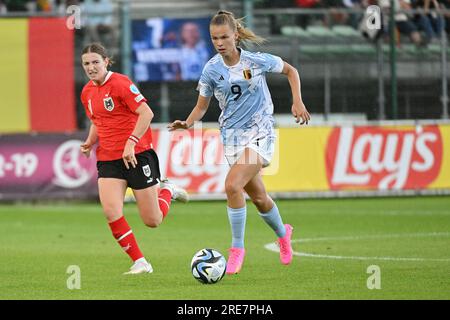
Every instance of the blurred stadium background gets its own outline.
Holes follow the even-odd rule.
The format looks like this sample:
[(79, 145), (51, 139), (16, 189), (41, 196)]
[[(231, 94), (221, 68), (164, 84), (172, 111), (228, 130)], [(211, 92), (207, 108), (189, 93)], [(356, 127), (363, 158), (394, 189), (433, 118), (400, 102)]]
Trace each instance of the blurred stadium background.
[[(104, 225), (101, 214), (88, 218), (90, 212), (101, 212), (99, 205), (75, 205), (80, 200), (98, 201), (95, 158), (85, 159), (78, 151), (87, 134), (87, 120), (79, 98), (81, 90), (87, 80), (79, 62), (82, 47), (95, 40), (103, 43), (116, 60), (111, 70), (129, 75), (147, 98), (155, 114), (152, 128), (163, 175), (189, 190), (194, 200), (224, 200), (223, 183), (228, 168), (223, 161), (216, 122), (220, 112), (216, 101), (212, 101), (201, 128), (196, 131), (169, 133), (165, 128), (169, 121), (186, 118), (197, 100), (196, 84), (204, 60), (213, 54), (208, 32), (208, 21), (220, 8), (232, 11), (257, 33), (269, 41), (261, 47), (248, 48), (275, 54), (297, 67), (301, 75), (303, 99), (313, 118), (308, 126), (297, 127), (290, 114), (291, 98), (287, 79), (278, 75), (268, 75), (268, 81), (275, 107), (275, 117), (278, 134), (277, 152), (273, 164), (264, 172), (267, 189), (274, 197), (287, 199), (392, 196), (415, 196), (414, 201), (378, 198), (349, 200), (296, 200), (279, 202), (287, 218), (304, 224), (301, 236), (357, 237), (375, 233), (405, 234), (415, 239), (417, 246), (389, 240), (375, 249), (368, 243), (363, 253), (355, 241), (347, 249), (349, 255), (383, 256), (389, 247), (393, 256), (419, 257), (406, 267), (400, 259), (391, 265), (399, 285), (386, 297), (401, 298), (408, 291), (413, 298), (449, 298), (448, 270), (450, 169), (450, 128), (448, 104), (448, 33), (450, 13), (447, 0), (432, 1), (429, 10), (417, 0), (320, 0), (280, 1), (250, 0), (236, 1), (202, 0), (168, 1), (142, 0), (26, 1), (0, 0), (0, 209), (3, 241), (3, 280), (10, 286), (1, 292), (1, 298), (71, 298), (67, 290), (53, 291), (55, 278), (48, 267), (43, 265), (32, 270), (22, 264), (26, 259), (48, 261), (58, 260), (61, 268), (80, 260), (86, 265), (105, 249), (106, 228), (102, 237), (88, 224), (93, 218), (99, 229)], [(157, 245), (156, 265), (171, 261), (173, 271), (182, 270), (192, 254), (205, 245), (201, 230), (209, 230), (212, 246), (224, 251), (229, 232), (224, 211), (220, 228), (215, 224), (217, 216), (213, 216), (225, 203), (200, 202), (182, 209), (175, 203), (174, 210), (183, 225), (169, 219), (167, 227), (173, 241), (184, 241), (182, 262), (163, 237), (143, 246)], [(254, 232), (254, 250), (260, 253), (259, 265), (249, 265), (248, 281), (240, 284), (257, 283), (261, 288), (247, 292), (247, 298), (333, 298), (358, 297), (360, 291), (350, 290), (341, 283), (333, 287), (327, 262), (304, 264), (289, 271), (290, 294), (269, 295), (263, 284), (268, 278), (259, 270), (279, 268), (264, 258), (262, 246), (270, 235), (264, 227), (253, 224), (249, 229), (264, 232), (265, 240)], [(90, 290), (88, 297), (204, 298), (204, 292), (174, 292), (182, 276), (171, 277), (157, 279), (166, 290), (162, 296), (150, 292), (160, 286), (134, 288), (124, 296), (109, 295), (115, 286), (102, 287), (98, 295)], [(367, 8), (372, 5), (381, 9), (381, 29), (368, 29)], [(186, 24), (198, 28), (190, 34), (199, 44), (192, 51), (183, 47), (183, 29)], [(111, 265), (121, 263), (114, 272), (119, 273), (125, 260), (117, 248), (117, 257), (102, 257)], [(23, 202), (44, 202), (56, 200), (63, 205), (35, 207), (16, 205)], [(128, 207), (137, 233), (145, 232), (134, 207)], [(207, 291), (215, 298), (237, 298), (235, 287), (226, 287), (228, 294)], [(30, 283), (18, 271), (45, 278)], [(95, 266), (89, 269), (89, 281), (99, 281)], [(365, 275), (365, 267), (359, 271), (361, 262), (353, 262), (352, 271)], [(364, 287), (363, 298), (384, 298), (383, 294), (372, 296)], [(326, 248), (310, 248), (332, 254), (333, 242)], [(315, 278), (308, 275), (319, 265), (322, 270)], [(310, 291), (293, 286), (299, 282), (308, 284)], [(65, 225), (67, 220), (77, 226), (76, 233)], [(428, 258), (426, 275), (420, 257)], [(42, 295), (38, 289), (41, 285), (51, 290)], [(342, 274), (353, 274), (341, 264)], [(429, 246), (419, 240), (428, 236)], [(207, 220), (199, 211), (212, 216)], [(62, 273), (57, 281), (66, 281)], [(184, 229), (197, 231), (188, 235)]]
[[(279, 197), (306, 197), (351, 195), (448, 194), (450, 187), (448, 104), (448, 49), (445, 22), (430, 31), (423, 26), (433, 26), (449, 19), (445, 1), (439, 1), (439, 9), (432, 7), (425, 13), (421, 1), (406, 7), (404, 0), (394, 2), (396, 25), (391, 24), (390, 2), (369, 0), (353, 1), (221, 1), (207, 0), (185, 1), (126, 1), (112, 0), (48, 1), (0, 1), (1, 76), (0, 139), (0, 199), (96, 198), (95, 159), (85, 160), (76, 151), (77, 144), (86, 136), (87, 120), (79, 96), (86, 79), (80, 64), (80, 52), (85, 45), (93, 41), (103, 42), (115, 60), (112, 70), (127, 74), (136, 82), (154, 110), (155, 145), (163, 165), (163, 174), (187, 188), (195, 198), (223, 198), (223, 180), (227, 169), (221, 158), (216, 123), (220, 110), (215, 100), (205, 116), (201, 135), (171, 135), (164, 129), (167, 122), (187, 117), (197, 99), (196, 81), (205, 61), (214, 54), (208, 35), (208, 20), (219, 9), (227, 9), (244, 18), (247, 25), (269, 41), (260, 48), (249, 48), (279, 55), (300, 70), (304, 100), (314, 119), (307, 128), (296, 128), (290, 114), (291, 101), (287, 79), (269, 74), (269, 84), (274, 102), (276, 123), (279, 131), (278, 156), (265, 178), (270, 192)], [(381, 30), (367, 30), (367, 7), (373, 5), (381, 9)], [(191, 37), (197, 45), (192, 51), (184, 51), (184, 37)], [(181, 28), (190, 23), (197, 29), (184, 36)], [(188, 144), (199, 139), (202, 143)]]

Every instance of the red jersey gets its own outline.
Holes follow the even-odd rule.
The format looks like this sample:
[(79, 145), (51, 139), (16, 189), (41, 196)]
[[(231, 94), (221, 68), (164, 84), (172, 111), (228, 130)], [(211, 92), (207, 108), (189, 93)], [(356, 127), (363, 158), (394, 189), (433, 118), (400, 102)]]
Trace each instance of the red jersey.
[[(99, 86), (90, 81), (84, 86), (81, 95), (81, 100), (85, 108), (86, 113), (97, 129), (99, 144), (96, 152), (97, 160), (104, 161), (116, 160), (122, 158), (123, 150), (128, 139), (135, 127), (139, 115), (135, 111), (142, 103), (147, 101), (130, 79), (126, 76), (118, 73), (108, 72), (104, 82)], [(152, 135), (150, 125), (145, 134), (141, 137), (139, 142), (135, 147), (135, 153), (139, 153), (147, 150), (152, 147)]]

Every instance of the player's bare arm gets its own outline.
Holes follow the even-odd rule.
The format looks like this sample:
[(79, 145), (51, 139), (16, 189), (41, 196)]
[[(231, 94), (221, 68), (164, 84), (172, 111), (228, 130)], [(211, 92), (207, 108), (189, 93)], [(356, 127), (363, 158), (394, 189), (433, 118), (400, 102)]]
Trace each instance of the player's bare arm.
[(97, 130), (96, 126), (92, 123), (91, 124), (88, 136), (84, 143), (80, 146), (80, 151), (87, 157), (89, 157), (93, 146), (97, 141), (98, 137), (97, 134)]
[(301, 95), (301, 86), (300, 77), (297, 69), (286, 62), (284, 62), (284, 66), (282, 72), (282, 74), (286, 75), (288, 79), (291, 89), (293, 103), (291, 111), (293, 115), (296, 119), (296, 123), (300, 123), (300, 125), (304, 124), (308, 124), (310, 119), (310, 115), (306, 107), (303, 102)]
[[(149, 126), (154, 116), (154, 115), (148, 104), (144, 102), (137, 108), (135, 112), (139, 115), (137, 120), (136, 125), (131, 135), (137, 137), (138, 139), (142, 137), (148, 129)], [(137, 164), (137, 160), (135, 156), (135, 152), (134, 148), (136, 144), (136, 142), (130, 139), (128, 139), (125, 145), (123, 153), (122, 158), (127, 169), (129, 169), (129, 163), (134, 169)]]
[(172, 131), (178, 129), (187, 129), (191, 127), (194, 123), (195, 122), (201, 120), (206, 112), (208, 108), (210, 103), (211, 97), (205, 97), (199, 94), (198, 98), (197, 103), (188, 117), (185, 121), (180, 120), (176, 120), (172, 123), (168, 125), (169, 131)]

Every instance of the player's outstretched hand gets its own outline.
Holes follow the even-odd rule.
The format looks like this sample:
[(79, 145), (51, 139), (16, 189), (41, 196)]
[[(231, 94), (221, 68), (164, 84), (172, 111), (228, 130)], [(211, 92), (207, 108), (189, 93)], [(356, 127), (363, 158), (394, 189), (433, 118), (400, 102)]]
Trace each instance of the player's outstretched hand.
[(186, 121), (177, 120), (175, 121), (167, 126), (167, 128), (170, 130), (168, 131), (173, 131), (179, 129), (188, 129), (188, 125), (187, 125)]
[(300, 123), (300, 125), (306, 124), (310, 121), (311, 117), (304, 104), (301, 100), (300, 102), (297, 102), (292, 105), (292, 113), (293, 115), (296, 119), (296, 123)]

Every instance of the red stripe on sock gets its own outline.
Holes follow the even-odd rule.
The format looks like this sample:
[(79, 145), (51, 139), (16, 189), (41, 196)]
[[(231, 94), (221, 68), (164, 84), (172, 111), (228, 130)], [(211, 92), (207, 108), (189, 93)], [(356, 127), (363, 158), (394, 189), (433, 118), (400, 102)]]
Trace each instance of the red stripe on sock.
[(121, 237), (131, 230), (124, 216), (115, 221), (109, 223), (113, 236), (117, 240), (119, 244), (130, 257), (134, 261), (143, 257), (143, 255), (132, 232), (124, 238), (119, 241)]
[(165, 189), (161, 189), (159, 193), (158, 200), (159, 206), (164, 218), (165, 218), (168, 213), (170, 209), (171, 199), (171, 194), (169, 190)]

